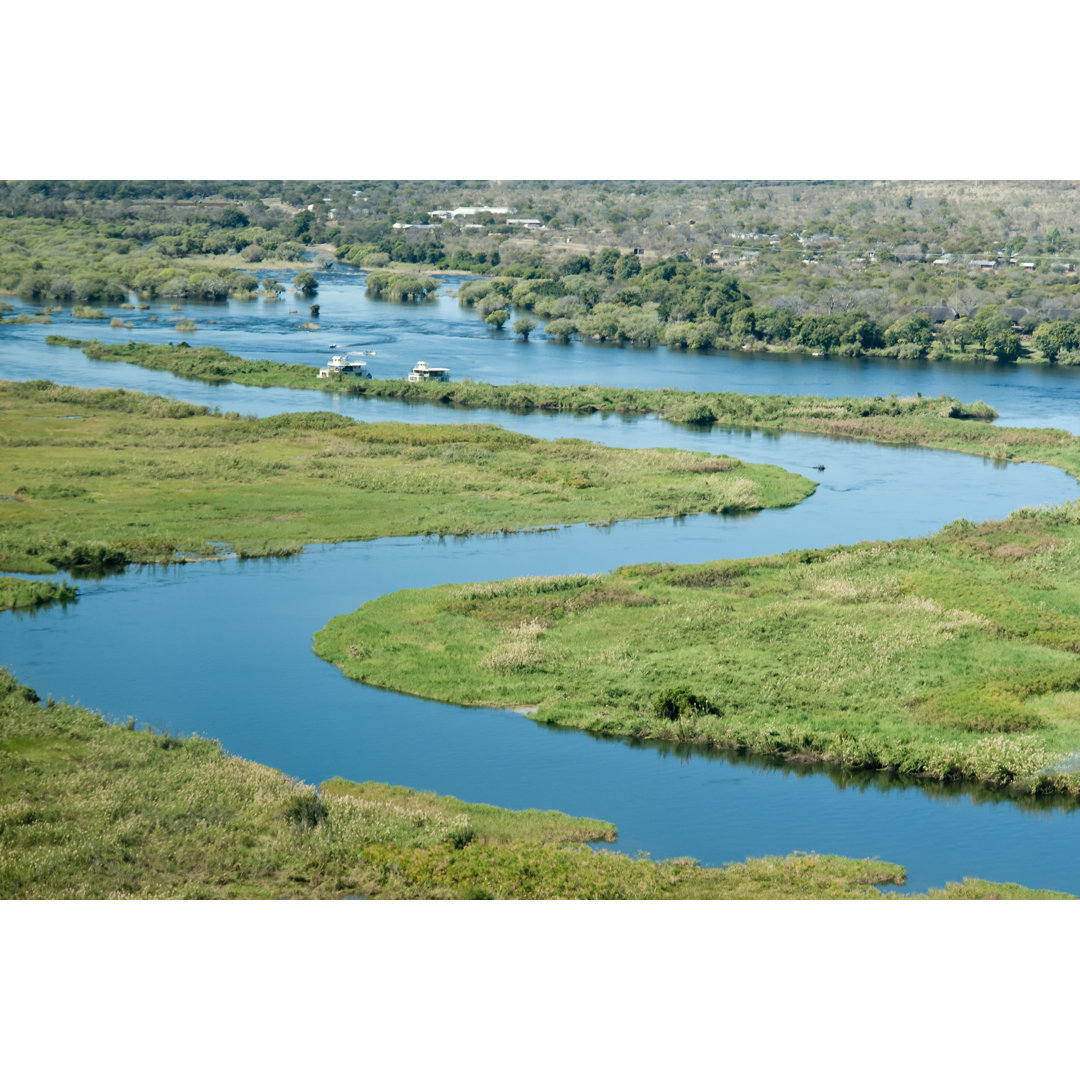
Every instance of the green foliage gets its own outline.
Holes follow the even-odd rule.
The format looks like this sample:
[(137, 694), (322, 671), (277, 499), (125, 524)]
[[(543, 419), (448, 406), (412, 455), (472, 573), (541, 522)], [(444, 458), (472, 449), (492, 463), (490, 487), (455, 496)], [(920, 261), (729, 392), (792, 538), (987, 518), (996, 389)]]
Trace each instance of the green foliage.
[(715, 713), (716, 711), (706, 699), (695, 694), (683, 687), (675, 689), (668, 689), (658, 694), (653, 701), (653, 715), (659, 719), (672, 721), (698, 714)]
[(1080, 327), (1075, 323), (1057, 320), (1039, 324), (1032, 336), (1032, 344), (1051, 362), (1055, 362), (1061, 353), (1080, 348)]
[(288, 800), (284, 812), (285, 820), (300, 830), (314, 829), (324, 822), (328, 815), (327, 806), (314, 789), (305, 789), (299, 791)]
[(380, 784), (327, 780), (319, 793), (268, 768), (222, 753), (218, 743), (194, 737), (181, 740), (110, 723), (89, 711), (54, 702), (42, 709), (35, 693), (0, 670), (0, 880), (0, 896), (6, 899), (143, 898), (277, 898), (289, 897), (677, 899), (682, 898), (877, 898), (879, 886), (904, 882), (904, 870), (895, 864), (802, 854), (751, 860), (721, 868), (704, 868), (687, 859), (659, 862), (590, 850), (584, 842), (616, 839), (611, 824), (547, 811), (513, 811)]
[(305, 271), (296, 275), (293, 281), (293, 287), (295, 292), (303, 296), (313, 296), (318, 290), (318, 282), (314, 274)]
[(564, 318), (551, 320), (544, 329), (546, 334), (559, 344), (567, 344), (577, 331), (576, 325), (572, 320)]
[(430, 277), (404, 274), (397, 274), (381, 271), (375, 271), (368, 274), (366, 281), (366, 293), (374, 299), (383, 299), (399, 302), (421, 302), (433, 297), (439, 286), (439, 282)]
[[(290, 557), (310, 543), (405, 535), (504, 531), (574, 521), (598, 521), (791, 505), (813, 492), (811, 481), (769, 466), (750, 467), (706, 454), (606, 448), (578, 440), (546, 442), (485, 425), (362, 424), (332, 412), (310, 412), (259, 419), (214, 416), (205, 408), (120, 390), (84, 390), (39, 382), (0, 384), (5, 450), (0, 459), (0, 488), (14, 497), (0, 502), (0, 567), (37, 573), (69, 567), (107, 571), (134, 562), (173, 562), (217, 553), (208, 541), (223, 541), (241, 558)], [(234, 360), (216, 351), (173, 347), (164, 357), (196, 363), (193, 373)], [(116, 346), (122, 356), (145, 353), (149, 363), (163, 356), (152, 346)]]
[(67, 582), (60, 582), (33, 580), (11, 577), (0, 577), (0, 610), (31, 609), (50, 605), (57, 602), (66, 604), (75, 600), (78, 591)]
[(1080, 679), (1074, 658), (1080, 650), (1080, 503), (1044, 511), (1029, 510), (986, 525), (957, 524), (932, 538), (687, 567), (647, 565), (580, 580), (560, 579), (554, 593), (544, 578), (431, 589), (386, 595), (330, 622), (315, 638), (316, 651), (352, 677), (384, 687), (460, 704), (533, 704), (538, 720), (615, 735), (685, 742), (947, 780), (970, 779), (992, 788), (1080, 797), (1080, 776), (1057, 764), (1080, 752)]

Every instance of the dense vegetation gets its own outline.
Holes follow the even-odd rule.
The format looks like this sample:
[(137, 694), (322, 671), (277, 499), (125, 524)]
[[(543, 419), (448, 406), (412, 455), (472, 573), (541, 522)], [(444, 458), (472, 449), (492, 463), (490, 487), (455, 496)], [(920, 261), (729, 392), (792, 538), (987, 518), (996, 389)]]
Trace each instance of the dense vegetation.
[(757, 395), (586, 386), (553, 387), (516, 384), (503, 386), (468, 382), (444, 383), (409, 383), (404, 380), (351, 380), (333, 383), (318, 379), (314, 367), (242, 360), (219, 349), (192, 349), (186, 346), (140, 344), (106, 345), (50, 335), (48, 343), (82, 348), (94, 359), (127, 362), (211, 382), (231, 381), (258, 386), (282, 385), (295, 388), (513, 411), (656, 413), (673, 422), (728, 425), (825, 434), (965, 452), (1002, 460), (1039, 462), (1054, 465), (1080, 479), (1080, 439), (1057, 429), (1000, 427), (971, 421), (992, 419), (997, 413), (983, 402), (964, 404), (953, 398), (891, 397), (825, 399), (811, 396)]
[(134, 290), (144, 298), (211, 299), (251, 294), (259, 284), (235, 264), (292, 265), (313, 244), (323, 265), (336, 259), (389, 273), (388, 298), (432, 271), (465, 271), (494, 276), (487, 294), (463, 293), (495, 327), (509, 320), (511, 310), (536, 313), (556, 340), (579, 336), (642, 345), (663, 341), (676, 348), (740, 347), (949, 359), (968, 357), (1080, 362), (1079, 186), (1069, 183), (821, 182), (309, 182), (38, 182), (0, 183), (0, 289), (43, 302), (81, 303), (121, 299)]
[(737, 279), (714, 268), (702, 268), (685, 255), (642, 265), (638, 257), (607, 248), (596, 260), (582, 255), (545, 276), (511, 277), (517, 266), (486, 280), (461, 287), (458, 298), (490, 322), (501, 311), (500, 327), (514, 311), (528, 311), (547, 320), (545, 332), (560, 343), (573, 337), (641, 346), (663, 343), (673, 348), (694, 350), (731, 349), (806, 351), (818, 355), (873, 355), (912, 359), (954, 360), (968, 358), (1013, 361), (1024, 355), (1054, 363), (1080, 363), (1080, 324), (1059, 319), (1043, 320), (1025, 314), (1021, 325), (1016, 311), (990, 303), (936, 326), (930, 313), (912, 312), (887, 322), (851, 305), (826, 313), (754, 303)]
[(5, 576), (0, 578), (0, 610), (31, 609), (48, 605), (57, 602), (65, 603), (74, 600), (76, 596), (76, 589), (68, 583), (39, 580), (30, 580)]
[(615, 449), (573, 439), (544, 441), (486, 425), (366, 424), (326, 412), (287, 414), (261, 419), (214, 415), (205, 408), (122, 390), (85, 390), (42, 382), (0, 384), (0, 408), (4, 413), (0, 467), (0, 568), (28, 572), (77, 567), (117, 568), (129, 562), (163, 562), (220, 554), (223, 546), (245, 556), (291, 554), (310, 542), (369, 539), (381, 536), (505, 531), (573, 522), (751, 510), (797, 503), (814, 491), (814, 482), (772, 466), (746, 466), (732, 458), (680, 451)]
[(932, 538), (687, 566), (651, 564), (623, 568), (609, 575), (525, 579), (388, 594), (334, 620), (316, 636), (316, 652), (361, 681), (440, 700), (468, 704), (536, 706), (538, 720), (606, 733), (742, 749), (930, 777), (1080, 796), (1080, 772), (1070, 771), (1080, 754), (1080, 502), (1054, 509), (1018, 511), (1002, 523), (955, 523)]
[(554, 411), (643, 413), (654, 412), (677, 422), (751, 424), (758, 426), (796, 426), (801, 419), (842, 421), (873, 417), (942, 417), (954, 419), (993, 419), (997, 413), (983, 402), (966, 405), (952, 398), (864, 398), (822, 399), (809, 396), (795, 397), (588, 386), (553, 387), (516, 383), (511, 386), (476, 383), (409, 383), (405, 380), (320, 380), (314, 367), (304, 364), (286, 364), (265, 360), (246, 360), (214, 347), (191, 348), (187, 343), (167, 344), (135, 343), (111, 344), (50, 335), (46, 344), (82, 349), (92, 360), (124, 362), (210, 383), (232, 382), (261, 387), (277, 386), (441, 403), (467, 407), (501, 408), (511, 411)]
[[(655, 862), (589, 849), (584, 841), (615, 839), (612, 825), (550, 811), (510, 811), (382, 785), (327, 781), (318, 792), (266, 767), (224, 754), (217, 742), (113, 725), (90, 711), (51, 701), (41, 704), (34, 693), (0, 670), (0, 898), (304, 898), (357, 896), (396, 898), (850, 898), (879, 896), (877, 886), (904, 882), (903, 868), (888, 863), (812, 855), (757, 859), (712, 870), (686, 860)], [(934, 895), (1051, 897), (1061, 895), (969, 880)]]

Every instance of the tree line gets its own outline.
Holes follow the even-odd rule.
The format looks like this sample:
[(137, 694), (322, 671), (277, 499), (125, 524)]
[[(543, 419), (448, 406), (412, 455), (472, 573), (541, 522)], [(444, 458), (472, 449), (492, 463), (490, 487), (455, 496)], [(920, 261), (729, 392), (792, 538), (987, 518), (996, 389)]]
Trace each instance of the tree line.
[[(554, 273), (537, 264), (508, 266), (500, 276), (462, 285), (458, 302), (473, 309), (490, 325), (502, 327), (514, 312), (527, 312), (546, 321), (545, 333), (563, 344), (575, 338), (642, 346), (661, 344), (680, 349), (796, 349), (828, 356), (884, 355), (905, 359), (945, 359), (956, 355), (977, 354), (1003, 361), (1017, 360), (1024, 352), (1024, 338), (1049, 362), (1080, 362), (1080, 325), (1072, 321), (1028, 319), (1019, 327), (997, 304), (987, 304), (972, 314), (935, 325), (926, 314), (906, 314), (887, 322), (859, 310), (830, 314), (805, 314), (754, 302), (733, 274), (700, 266), (684, 254), (644, 265), (638, 256), (607, 248), (594, 257), (581, 255), (565, 260)], [(537, 326), (535, 320), (523, 321), (524, 337)]]

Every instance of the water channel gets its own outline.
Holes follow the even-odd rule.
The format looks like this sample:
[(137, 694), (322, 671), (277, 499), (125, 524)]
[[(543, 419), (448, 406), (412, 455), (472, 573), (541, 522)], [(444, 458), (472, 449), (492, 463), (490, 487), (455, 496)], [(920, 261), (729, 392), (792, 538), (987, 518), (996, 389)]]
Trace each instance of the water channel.
[(798, 850), (881, 857), (907, 866), (911, 891), (972, 875), (1080, 893), (1079, 817), (1067, 807), (996, 799), (977, 789), (896, 783), (875, 774), (853, 775), (564, 732), (504, 711), (450, 707), (354, 684), (310, 653), (311, 635), (331, 617), (392, 589), (535, 574), (603, 571), (627, 563), (662, 560), (686, 562), (930, 533), (954, 518), (997, 518), (1022, 505), (1061, 502), (1079, 495), (1075, 481), (1047, 466), (995, 464), (970, 456), (802, 436), (681, 427), (646, 418), (549, 416), (460, 411), (295, 391), (204, 385), (126, 365), (90, 362), (79, 351), (45, 346), (47, 332), (112, 340), (180, 340), (221, 346), (240, 355), (321, 364), (334, 345), (378, 350), (370, 364), (377, 375), (400, 375), (422, 358), (451, 367), (453, 378), (833, 394), (946, 393), (995, 405), (1006, 423), (1080, 428), (1080, 373), (1064, 370), (698, 355), (519, 342), (488, 330), (448, 294), (424, 306), (398, 307), (365, 299), (361, 275), (338, 270), (319, 277), (322, 332), (299, 331), (307, 309), (291, 300), (184, 306), (200, 330), (177, 334), (170, 304), (154, 304), (146, 312), (105, 309), (134, 323), (129, 332), (56, 314), (53, 325), (6, 327), (0, 340), (0, 377), (139, 389), (251, 414), (333, 408), (363, 420), (490, 421), (543, 437), (583, 437), (619, 446), (681, 446), (782, 465), (821, 482), (817, 492), (798, 507), (735, 518), (702, 517), (463, 538), (410, 538), (309, 548), (300, 558), (138, 569), (81, 585), (77, 604), (0, 618), (0, 662), (40, 692), (177, 733), (197, 732), (220, 739), (228, 750), (315, 783), (332, 775), (391, 782), (506, 806), (554, 808), (616, 822), (619, 850), (663, 857), (691, 855), (709, 864)]

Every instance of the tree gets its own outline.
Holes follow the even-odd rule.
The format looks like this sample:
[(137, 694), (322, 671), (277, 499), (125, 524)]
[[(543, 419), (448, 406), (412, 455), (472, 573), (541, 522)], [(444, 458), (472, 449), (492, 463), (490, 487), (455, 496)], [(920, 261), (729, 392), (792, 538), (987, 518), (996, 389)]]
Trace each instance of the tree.
[(884, 343), (889, 346), (906, 345), (914, 345), (920, 350), (919, 355), (924, 355), (932, 340), (932, 331), (929, 319), (926, 315), (916, 314), (910, 314), (901, 317), (891, 324), (884, 332)]
[(293, 285), (294, 291), (303, 296), (310, 296), (315, 294), (318, 289), (318, 281), (312, 273), (305, 271), (296, 275), (293, 281)]
[(593, 271), (603, 275), (609, 279), (613, 278), (616, 265), (621, 256), (619, 250), (612, 248), (606, 248), (601, 251), (598, 257), (593, 263)]
[(1041, 323), (1035, 330), (1032, 336), (1032, 343), (1051, 363), (1055, 362), (1060, 352), (1077, 348), (1080, 344), (1080, 328), (1075, 324), (1060, 320)]
[(753, 308), (737, 309), (732, 315), (730, 322), (730, 332), (732, 337), (739, 340), (745, 340), (756, 336), (755, 316)]
[(236, 208), (230, 207), (223, 211), (217, 223), (224, 228), (241, 228), (249, 225), (249, 220), (246, 215)]
[(1015, 361), (1021, 354), (1021, 344), (1019, 338), (1010, 326), (1009, 328), (996, 328), (988, 334), (983, 346), (999, 360), (1004, 361)]
[(545, 333), (554, 339), (558, 344), (567, 344), (576, 331), (576, 326), (574, 322), (566, 318), (560, 318), (549, 321), (545, 328)]
[(481, 298), (476, 304), (477, 313), (486, 321), (489, 315), (502, 308), (505, 301), (503, 297), (496, 293), (490, 292)]
[(499, 308), (492, 311), (486, 316), (485, 321), (486, 325), (493, 326), (496, 330), (501, 330), (503, 326), (510, 317), (510, 313), (504, 308)]
[(296, 214), (293, 218), (290, 224), (290, 230), (295, 238), (304, 242), (310, 242), (310, 233), (311, 227), (315, 220), (315, 216), (311, 211), (305, 210)]
[(962, 317), (953, 321), (946, 323), (942, 331), (942, 336), (958, 348), (962, 354), (967, 344), (974, 340), (971, 322), (968, 318)]
[(320, 305), (317, 303), (310, 306), (310, 316), (313, 318), (318, 318), (320, 313)]
[(1019, 340), (1012, 330), (1011, 320), (993, 303), (981, 308), (971, 322), (972, 338), (981, 345), (984, 351), (994, 353), (1000, 359), (1011, 358), (999, 355), (999, 350), (1012, 351), (1014, 345), (1010, 339), (1015, 339), (1015, 356), (1020, 354)]
[(513, 325), (512, 329), (514, 333), (520, 335), (524, 341), (528, 340), (530, 334), (538, 325), (537, 321), (527, 316), (517, 319)]
[(277, 300), (281, 292), (285, 291), (285, 286), (280, 283), (273, 277), (266, 277), (262, 283), (262, 289), (267, 300)]

